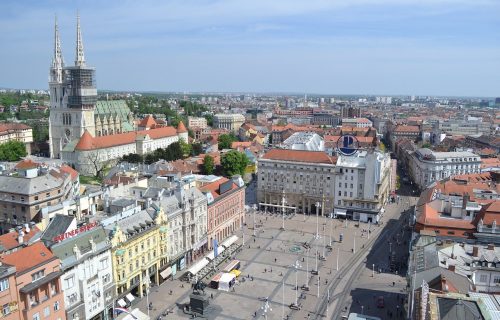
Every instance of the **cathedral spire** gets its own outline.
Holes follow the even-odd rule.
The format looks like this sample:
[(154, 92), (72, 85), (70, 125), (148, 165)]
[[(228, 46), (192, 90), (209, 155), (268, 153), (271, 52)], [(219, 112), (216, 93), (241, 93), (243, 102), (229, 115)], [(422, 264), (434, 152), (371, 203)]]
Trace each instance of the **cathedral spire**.
[(61, 45), (58, 26), (57, 20), (57, 16), (55, 17), (54, 34), (54, 54), (52, 63), (53, 77), (52, 81), (61, 82), (62, 82), (62, 68), (64, 67), (64, 63), (62, 55)]
[(77, 36), (76, 51), (75, 66), (85, 66), (85, 59), (84, 54), (83, 43), (81, 34), (80, 21), (80, 17), (78, 12), (77, 17)]

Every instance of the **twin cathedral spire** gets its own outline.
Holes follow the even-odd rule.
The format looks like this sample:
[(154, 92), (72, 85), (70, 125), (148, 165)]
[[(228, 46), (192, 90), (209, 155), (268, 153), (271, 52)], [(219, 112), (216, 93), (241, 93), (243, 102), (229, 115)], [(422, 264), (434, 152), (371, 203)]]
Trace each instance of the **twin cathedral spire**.
[[(52, 62), (52, 69), (53, 71), (51, 80), (54, 82), (62, 82), (62, 70), (64, 66), (64, 60), (62, 54), (61, 43), (58, 25), (57, 18), (56, 16), (55, 20), (54, 35), (54, 56)], [(85, 67), (85, 59), (83, 43), (82, 34), (81, 36), (80, 17), (77, 13), (77, 24), (76, 45), (75, 66), (80, 67)]]

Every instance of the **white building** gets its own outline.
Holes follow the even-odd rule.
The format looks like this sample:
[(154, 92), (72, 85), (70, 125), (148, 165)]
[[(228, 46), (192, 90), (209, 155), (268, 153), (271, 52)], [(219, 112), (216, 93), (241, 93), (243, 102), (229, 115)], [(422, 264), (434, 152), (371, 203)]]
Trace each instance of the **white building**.
[(329, 156), (324, 152), (277, 149), (272, 149), (259, 159), (258, 164), (257, 201), (261, 210), (280, 212), (284, 197), (286, 210), (299, 213), (310, 214), (315, 214), (318, 202), (322, 207), (319, 212), (328, 216), (333, 210), (335, 170), (335, 164), (336, 158)]
[[(42, 235), (42, 240), (61, 261), (61, 270), (64, 274), (61, 277), (67, 319), (107, 319), (113, 307), (115, 287), (113, 279), (113, 273), (110, 246), (104, 229), (95, 223), (88, 224), (78, 228), (73, 222), (74, 218), (67, 216), (56, 216)], [(65, 232), (76, 230), (70, 233)]]
[(373, 123), (369, 119), (365, 118), (343, 118), (342, 121), (342, 125), (345, 126), (361, 128), (365, 128), (372, 127)]
[(379, 221), (380, 214), (384, 212), (383, 207), (388, 199), (390, 191), (391, 159), (388, 154), (381, 153), (377, 151), (370, 152), (366, 151), (360, 151), (352, 156), (347, 156), (341, 155), (336, 162), (335, 191), (335, 209), (334, 213), (337, 217), (344, 216), (349, 219), (357, 220), (374, 223)]
[(433, 132), (437, 135), (441, 134), (456, 135), (463, 135), (467, 136), (474, 135), (479, 135), (483, 134), (486, 135), (490, 134), (491, 130), (491, 123), (483, 122), (482, 118), (473, 117), (469, 117), (466, 119), (456, 119), (438, 120), (433, 126)]
[(214, 128), (221, 129), (226, 129), (232, 132), (237, 134), (239, 129), (241, 126), (245, 121), (245, 117), (241, 114), (218, 114), (214, 115)]
[(206, 118), (202, 117), (195, 117), (189, 116), (188, 119), (188, 127), (191, 128), (205, 129), (208, 126)]
[(325, 144), (323, 138), (317, 134), (312, 132), (296, 132), (284, 141), (280, 146), (285, 149), (293, 150), (316, 151), (325, 151)]
[(435, 152), (426, 148), (421, 148), (414, 152), (410, 158), (410, 174), (414, 183), (420, 188), (425, 188), (433, 182), (444, 179), (451, 176), (473, 173), (480, 173), (480, 167), (481, 161), (479, 156), (470, 152)]

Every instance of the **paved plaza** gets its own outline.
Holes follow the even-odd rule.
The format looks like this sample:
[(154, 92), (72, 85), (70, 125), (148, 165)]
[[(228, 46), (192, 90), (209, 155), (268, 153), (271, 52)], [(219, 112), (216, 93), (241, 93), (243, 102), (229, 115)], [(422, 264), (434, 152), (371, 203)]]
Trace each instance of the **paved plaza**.
[[(238, 234), (240, 243), (244, 242), (241, 252), (235, 253), (233, 257), (241, 261), (241, 275), (233, 291), (226, 292), (209, 288), (205, 291), (213, 308), (207, 318), (214, 319), (251, 319), (255, 318), (286, 319), (339, 319), (350, 312), (363, 312), (370, 315), (376, 315), (384, 319), (390, 319), (390, 313), (395, 315), (399, 308), (404, 309), (403, 295), (406, 285), (405, 278), (390, 271), (389, 246), (392, 251), (398, 250), (398, 256), (404, 257), (404, 227), (407, 222), (404, 212), (413, 198), (404, 199), (398, 204), (389, 204), (379, 226), (321, 217), (298, 215), (285, 219), (285, 229), (282, 230), (282, 215), (255, 213), (257, 228), (253, 228), (254, 213), (250, 212), (246, 215), (245, 237), (240, 230)], [(172, 311), (163, 319), (183, 319), (190, 318), (178, 306), (189, 302), (191, 284), (177, 279), (168, 281), (150, 291), (149, 300), (153, 306), (149, 316), (155, 320), (167, 309)], [(147, 302), (145, 297), (134, 306), (146, 313)], [(385, 305), (384, 309), (376, 307), (376, 298), (384, 296)], [(291, 310), (290, 305), (297, 302), (301, 310)], [(340, 234), (344, 235), (342, 243), (338, 242)], [(318, 269), (318, 276), (310, 272)], [(208, 283), (211, 278), (205, 278), (203, 282)], [(309, 287), (308, 291), (302, 289), (303, 285)], [(294, 290), (296, 282), (300, 290)], [(320, 238), (315, 238), (318, 229)], [(329, 251), (330, 239), (332, 245)]]

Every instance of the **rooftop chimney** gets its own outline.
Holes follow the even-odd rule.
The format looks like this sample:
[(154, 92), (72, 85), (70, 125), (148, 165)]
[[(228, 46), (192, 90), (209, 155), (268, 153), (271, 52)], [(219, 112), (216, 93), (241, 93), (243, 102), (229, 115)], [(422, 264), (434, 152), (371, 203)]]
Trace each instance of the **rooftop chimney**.
[(495, 247), (494, 244), (488, 244), (488, 245), (487, 249), (490, 250), (494, 250)]
[(24, 225), (25, 227), (25, 231), (27, 235), (30, 231), (30, 228), (28, 223), (25, 223)]
[(448, 270), (454, 272), (455, 272), (455, 265), (448, 265)]
[(472, 252), (473, 257), (478, 257), (479, 249), (477, 246), (473, 246), (473, 254)]
[(441, 281), (441, 283), (442, 291), (447, 292), (448, 292), (449, 288), (448, 290), (447, 280), (446, 277), (442, 276)]
[(18, 240), (19, 244), (23, 244), (24, 242), (24, 233), (21, 229), (18, 233)]

